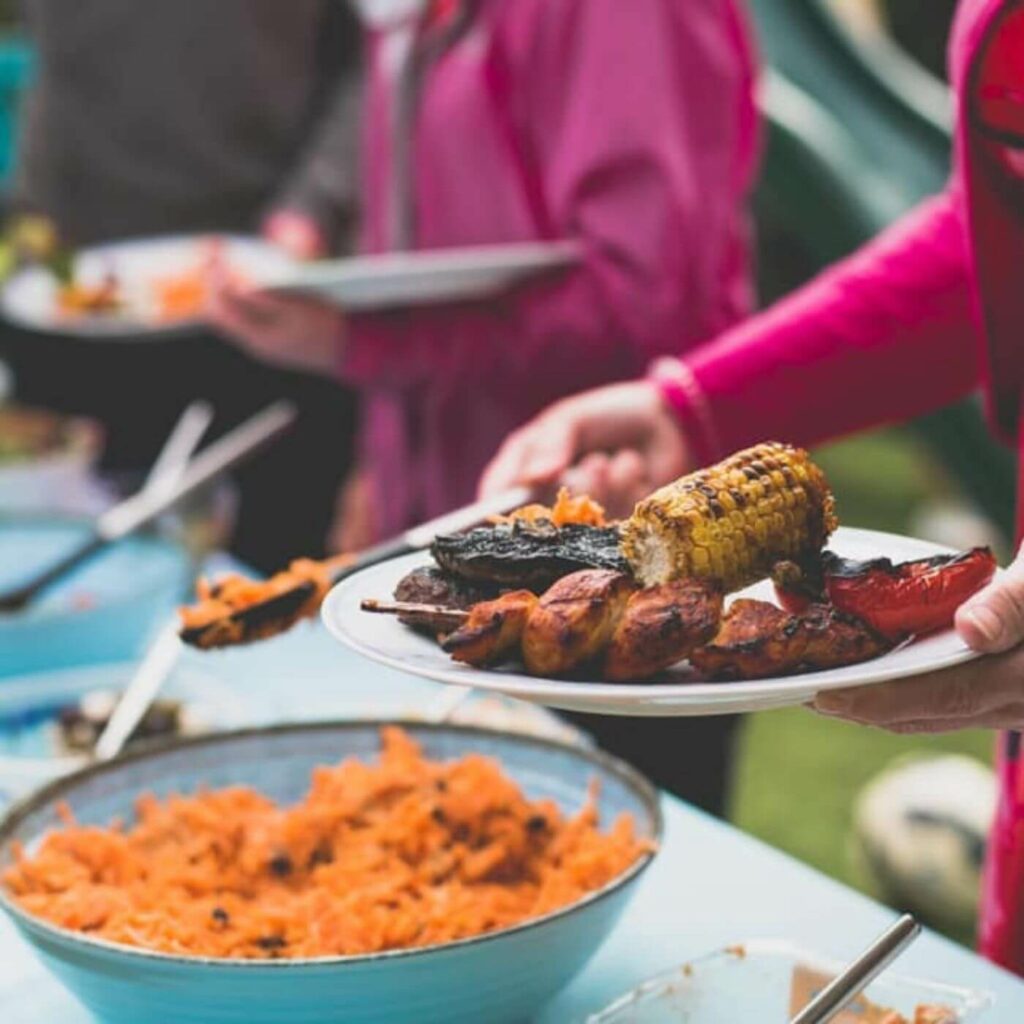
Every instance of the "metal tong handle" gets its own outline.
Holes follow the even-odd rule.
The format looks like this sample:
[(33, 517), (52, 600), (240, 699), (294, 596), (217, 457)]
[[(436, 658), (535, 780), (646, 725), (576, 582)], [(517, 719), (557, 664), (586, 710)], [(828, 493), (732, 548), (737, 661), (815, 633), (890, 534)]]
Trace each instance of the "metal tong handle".
[(921, 931), (921, 926), (911, 915), (904, 915), (875, 941), (792, 1019), (791, 1024), (825, 1024), (844, 1009), (917, 938)]
[(144, 489), (101, 515), (97, 524), (97, 534), (106, 542), (118, 540), (151, 521), (213, 479), (253, 453), (292, 424), (296, 415), (295, 406), (282, 400), (270, 406), (201, 451), (189, 464), (172, 488), (154, 493)]
[(183, 645), (178, 636), (178, 623), (176, 618), (162, 628), (156, 639), (150, 646), (136, 669), (95, 745), (94, 755), (97, 760), (110, 760), (118, 755), (151, 705), (156, 696), (178, 661)]
[(38, 573), (33, 579), (0, 597), (0, 611), (16, 611), (26, 606), (41, 592), (109, 544), (123, 538), (151, 521), (218, 475), (233, 467), (275, 437), (293, 422), (296, 412), (291, 403), (279, 402), (269, 407), (206, 448), (189, 464), (172, 488), (150, 491), (145, 489), (108, 510), (98, 518), (93, 533), (72, 551)]
[(516, 487), (484, 499), (480, 500), (412, 528), (397, 537), (370, 547), (363, 551), (354, 562), (340, 568), (332, 577), (335, 583), (359, 571), (399, 556), (428, 548), (437, 535), (462, 530), (478, 524), (491, 516), (505, 514), (529, 502), (534, 496), (532, 490), (526, 487)]

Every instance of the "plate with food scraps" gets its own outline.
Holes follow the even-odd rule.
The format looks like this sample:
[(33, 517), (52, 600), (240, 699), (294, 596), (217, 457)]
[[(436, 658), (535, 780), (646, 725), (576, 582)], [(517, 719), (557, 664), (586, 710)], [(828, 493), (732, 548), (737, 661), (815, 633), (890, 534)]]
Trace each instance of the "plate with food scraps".
[[(899, 643), (877, 657), (842, 667), (783, 676), (732, 681), (709, 681), (685, 661), (644, 682), (604, 682), (599, 671), (585, 669), (570, 678), (537, 678), (514, 664), (482, 669), (453, 661), (434, 638), (410, 628), (393, 616), (369, 614), (361, 607), (368, 598), (389, 599), (413, 570), (432, 570), (431, 557), (419, 552), (369, 569), (340, 582), (326, 598), (322, 611), (324, 623), (337, 640), (371, 660), (408, 673), (446, 683), (500, 692), (517, 698), (565, 710), (632, 716), (697, 716), (749, 712), (805, 704), (822, 691), (870, 685), (951, 667), (977, 657), (951, 628)], [(868, 530), (839, 527), (829, 540), (829, 550), (839, 557), (860, 562), (886, 558), (896, 564), (925, 559), (957, 558), (950, 549), (922, 540)], [(777, 595), (772, 580), (762, 580), (732, 595), (724, 601), (727, 609), (739, 599), (776, 603)]]
[(15, 273), (0, 292), (0, 309), (8, 320), (27, 329), (72, 336), (134, 340), (155, 339), (198, 324), (207, 300), (211, 268), (216, 261), (222, 263), (228, 275), (249, 283), (290, 273), (294, 261), (279, 248), (256, 237), (228, 235), (181, 235), (128, 240), (81, 249), (73, 255), (70, 281), (62, 283), (49, 268), (31, 265)]

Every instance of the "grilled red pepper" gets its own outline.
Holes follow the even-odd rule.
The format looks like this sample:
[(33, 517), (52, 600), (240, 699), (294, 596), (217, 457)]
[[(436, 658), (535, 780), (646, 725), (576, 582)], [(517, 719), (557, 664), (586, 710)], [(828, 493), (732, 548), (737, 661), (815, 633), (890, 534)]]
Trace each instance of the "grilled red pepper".
[(926, 634), (952, 625), (956, 609), (991, 580), (997, 564), (990, 549), (983, 547), (956, 555), (932, 557), (894, 565), (888, 558), (861, 562), (843, 559), (827, 551), (823, 557), (824, 586), (828, 599), (837, 609), (860, 619), (890, 639)]

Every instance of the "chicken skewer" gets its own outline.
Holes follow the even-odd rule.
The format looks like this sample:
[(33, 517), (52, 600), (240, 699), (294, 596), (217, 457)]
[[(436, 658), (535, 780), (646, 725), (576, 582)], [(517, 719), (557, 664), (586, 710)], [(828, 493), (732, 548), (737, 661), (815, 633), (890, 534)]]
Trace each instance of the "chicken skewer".
[[(642, 591), (628, 576), (606, 570), (585, 570), (561, 579), (539, 598), (529, 591), (513, 591), (448, 616), (455, 629), (441, 640), (441, 647), (457, 661), (480, 667), (492, 666), (521, 655), (531, 675), (564, 676), (595, 666), (606, 679), (625, 682), (647, 678), (683, 659), (717, 632), (722, 610), (722, 593), (716, 585), (697, 581), (682, 581)], [(444, 609), (406, 602), (363, 601), (363, 610), (400, 615), (433, 614)]]

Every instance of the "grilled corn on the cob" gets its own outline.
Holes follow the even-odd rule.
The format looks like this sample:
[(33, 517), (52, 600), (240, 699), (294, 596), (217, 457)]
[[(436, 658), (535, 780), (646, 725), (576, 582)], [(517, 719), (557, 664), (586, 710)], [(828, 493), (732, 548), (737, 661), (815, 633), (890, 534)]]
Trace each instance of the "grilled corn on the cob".
[(685, 477), (662, 488), (640, 503), (622, 529), (622, 548), (636, 575), (647, 586), (687, 577), (715, 579), (729, 592), (767, 576), (777, 560), (795, 560), (818, 553), (837, 524), (833, 497), (823, 472), (811, 461), (806, 451), (777, 443), (763, 443), (732, 456), (718, 464)]

